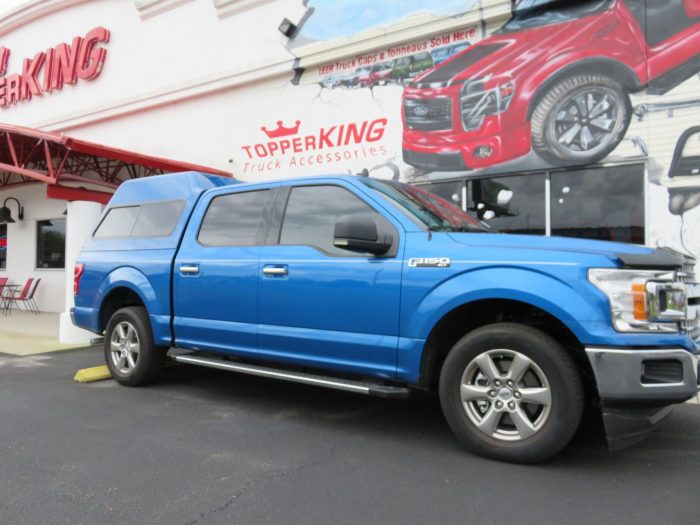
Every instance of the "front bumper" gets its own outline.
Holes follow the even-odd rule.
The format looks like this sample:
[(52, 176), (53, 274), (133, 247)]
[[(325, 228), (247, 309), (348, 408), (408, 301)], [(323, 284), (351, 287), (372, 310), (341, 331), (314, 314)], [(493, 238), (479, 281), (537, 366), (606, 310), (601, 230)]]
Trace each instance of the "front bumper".
[(462, 171), (468, 169), (481, 169), (502, 164), (528, 154), (531, 150), (531, 132), (530, 123), (526, 117), (526, 105), (513, 103), (500, 113), (485, 113), (481, 122), (473, 127), (465, 127), (461, 113), (461, 87), (456, 85), (442, 88), (431, 88), (406, 86), (402, 100), (402, 121), (403, 125), (402, 144), (404, 161), (413, 166), (431, 171)]
[(697, 395), (699, 390), (698, 379), (700, 375), (698, 354), (693, 354), (682, 348), (660, 348), (656, 349), (587, 347), (586, 352), (594, 372), (601, 404), (602, 414), (609, 447), (613, 450), (623, 448), (641, 440), (670, 413), (672, 404), (683, 402)]
[(698, 355), (681, 348), (653, 349), (624, 349), (589, 347), (586, 351), (596, 379), (599, 395), (602, 401), (612, 404), (654, 404), (665, 405), (685, 401), (698, 393)]

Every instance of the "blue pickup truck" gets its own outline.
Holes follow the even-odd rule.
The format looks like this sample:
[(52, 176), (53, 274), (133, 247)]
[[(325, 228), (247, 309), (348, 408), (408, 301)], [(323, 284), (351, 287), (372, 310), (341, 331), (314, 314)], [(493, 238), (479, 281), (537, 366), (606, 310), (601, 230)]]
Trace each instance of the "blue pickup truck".
[(384, 397), (405, 397), (414, 389), (437, 390), (447, 422), (464, 445), (484, 456), (522, 463), (541, 461), (559, 452), (577, 431), (586, 404), (601, 411), (610, 448), (619, 448), (639, 440), (677, 404), (697, 395), (700, 342), (700, 288), (694, 278), (695, 260), (673, 251), (599, 241), (496, 234), (458, 207), (419, 187), (358, 176), (333, 176), (250, 184), (192, 172), (128, 181), (119, 187), (82, 251), (75, 269), (74, 324), (104, 336), (104, 357), (115, 380), (133, 387), (154, 381), (167, 358), (181, 362)]

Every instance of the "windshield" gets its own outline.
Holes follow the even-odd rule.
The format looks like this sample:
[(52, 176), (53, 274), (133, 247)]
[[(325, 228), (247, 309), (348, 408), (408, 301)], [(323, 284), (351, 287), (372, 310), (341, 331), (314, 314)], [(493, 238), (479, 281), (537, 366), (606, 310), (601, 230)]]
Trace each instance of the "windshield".
[(501, 34), (510, 32), (579, 19), (607, 9), (613, 0), (583, 0), (575, 2), (568, 0), (518, 0), (513, 9), (512, 17), (497, 33)]
[(440, 197), (419, 187), (391, 181), (380, 181), (375, 179), (363, 178), (362, 182), (388, 199), (407, 214), (432, 231), (460, 232), (464, 231), (481, 232), (487, 232), (491, 230), (487, 225)]

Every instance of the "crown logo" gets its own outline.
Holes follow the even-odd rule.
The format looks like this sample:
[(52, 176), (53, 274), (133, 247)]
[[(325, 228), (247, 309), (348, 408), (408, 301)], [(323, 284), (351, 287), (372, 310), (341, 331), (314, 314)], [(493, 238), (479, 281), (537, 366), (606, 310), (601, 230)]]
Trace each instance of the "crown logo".
[(283, 121), (279, 120), (277, 123), (278, 128), (273, 130), (269, 130), (264, 126), (262, 126), (261, 129), (270, 139), (293, 135), (297, 134), (301, 123), (300, 120), (295, 120), (295, 127), (284, 127)]

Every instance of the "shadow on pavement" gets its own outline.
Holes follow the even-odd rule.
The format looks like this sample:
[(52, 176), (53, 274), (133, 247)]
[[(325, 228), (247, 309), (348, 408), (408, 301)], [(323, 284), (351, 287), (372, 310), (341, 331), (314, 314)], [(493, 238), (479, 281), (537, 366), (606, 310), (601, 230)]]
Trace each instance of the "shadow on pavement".
[[(203, 400), (219, 403), (243, 402), (247, 410), (270, 414), (290, 414), (304, 425), (352, 428), (352, 432), (372, 434), (376, 437), (406, 442), (420, 441), (421, 445), (449, 451), (470, 454), (456, 440), (443, 417), (437, 393), (416, 391), (406, 400), (388, 400), (298, 384), (190, 366), (173, 366), (165, 371), (158, 385), (162, 387), (184, 389)], [(675, 432), (674, 414), (644, 442), (614, 454), (608, 451), (601, 417), (592, 410), (587, 410), (579, 429), (569, 445), (558, 455), (540, 466), (557, 469), (573, 467), (599, 469), (602, 462), (612, 468), (636, 456), (643, 457), (669, 438), (666, 434)], [(695, 430), (700, 435), (700, 425)]]

